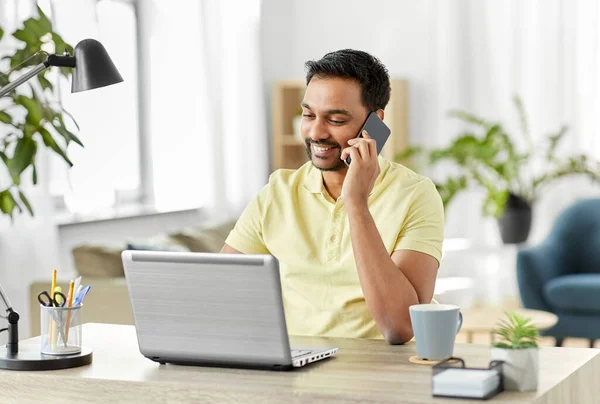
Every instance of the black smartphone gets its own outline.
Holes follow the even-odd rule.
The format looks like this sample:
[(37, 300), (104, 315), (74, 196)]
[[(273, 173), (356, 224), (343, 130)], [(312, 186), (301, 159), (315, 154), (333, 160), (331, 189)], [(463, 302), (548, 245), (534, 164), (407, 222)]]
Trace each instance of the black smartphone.
[[(379, 155), (385, 144), (390, 135), (391, 131), (383, 121), (379, 117), (375, 112), (370, 112), (363, 126), (359, 132), (357, 137), (362, 137), (363, 130), (366, 130), (370, 137), (376, 140), (377, 154)], [(347, 165), (349, 165), (351, 161), (351, 156), (346, 156), (348, 157), (344, 160)]]

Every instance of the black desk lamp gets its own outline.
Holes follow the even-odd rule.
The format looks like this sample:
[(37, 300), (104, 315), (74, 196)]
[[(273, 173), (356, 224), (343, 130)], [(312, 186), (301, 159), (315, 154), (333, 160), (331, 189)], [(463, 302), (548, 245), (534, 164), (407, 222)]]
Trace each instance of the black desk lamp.
[(6, 308), (7, 316), (1, 316), (6, 318), (9, 324), (8, 328), (0, 329), (0, 332), (8, 331), (8, 342), (6, 347), (9, 354), (18, 354), (18, 325), (19, 315), (13, 310), (11, 305), (1, 285), (0, 286), (0, 299), (4, 304)]
[(104, 47), (101, 43), (93, 39), (85, 39), (78, 43), (74, 49), (74, 56), (70, 56), (67, 52), (63, 55), (48, 54), (47, 59), (25, 74), (21, 76), (13, 82), (0, 89), (0, 97), (6, 95), (17, 87), (46, 69), (52, 66), (67, 67), (73, 68), (73, 72), (71, 92), (74, 93), (93, 89), (118, 83), (124, 81)]
[[(71, 92), (74, 93), (102, 87), (122, 82), (122, 78), (104, 47), (101, 43), (93, 39), (85, 39), (78, 43), (74, 49), (74, 56), (70, 56), (66, 51), (64, 55), (48, 55), (45, 61), (6, 86), (0, 89), (0, 97), (7, 94), (44, 70), (52, 66), (73, 68), (73, 72)], [(63, 357), (45, 355), (41, 354), (38, 347), (27, 346), (25, 350), (19, 351), (18, 325), (19, 315), (13, 309), (4, 291), (0, 284), (0, 300), (6, 308), (7, 315), (2, 317), (8, 320), (9, 326), (0, 331), (8, 331), (8, 342), (5, 349), (0, 349), (0, 369), (25, 370), (44, 370), (61, 369), (89, 364), (92, 359), (91, 349), (83, 348), (80, 354), (61, 356)]]

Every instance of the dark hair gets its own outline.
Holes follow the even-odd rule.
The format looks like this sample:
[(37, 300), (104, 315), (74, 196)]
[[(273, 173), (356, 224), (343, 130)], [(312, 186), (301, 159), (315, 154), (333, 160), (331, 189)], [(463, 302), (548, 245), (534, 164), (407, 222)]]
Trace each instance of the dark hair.
[(362, 101), (369, 111), (375, 111), (379, 109), (384, 109), (389, 101), (391, 91), (389, 75), (386, 67), (375, 57), (365, 52), (351, 49), (344, 49), (328, 53), (321, 59), (316, 61), (306, 61), (305, 66), (307, 71), (306, 78), (306, 84), (308, 85), (313, 77), (325, 78), (330, 77), (348, 78), (356, 80), (361, 85)]

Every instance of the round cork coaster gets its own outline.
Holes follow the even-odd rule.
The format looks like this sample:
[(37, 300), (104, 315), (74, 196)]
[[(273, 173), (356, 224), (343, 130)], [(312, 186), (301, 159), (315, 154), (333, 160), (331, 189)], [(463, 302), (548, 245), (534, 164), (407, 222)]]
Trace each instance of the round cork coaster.
[[(432, 366), (437, 364), (443, 361), (444, 360), (427, 360), (421, 359), (417, 356), (411, 356), (409, 359), (410, 362), (415, 364)], [(449, 364), (457, 363), (459, 361), (455, 359), (452, 359), (445, 362)]]

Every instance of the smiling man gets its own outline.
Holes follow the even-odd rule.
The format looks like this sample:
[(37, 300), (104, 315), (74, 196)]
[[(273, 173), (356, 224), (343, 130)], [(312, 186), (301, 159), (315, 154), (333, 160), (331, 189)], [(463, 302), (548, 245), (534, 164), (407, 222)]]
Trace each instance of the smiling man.
[[(293, 335), (312, 335), (338, 337), (384, 338), (391, 344), (404, 343), (413, 337), (409, 313), (409, 305), (431, 302), (442, 248), (444, 217), (441, 199), (432, 182), (401, 165), (390, 162), (377, 155), (375, 142), (365, 131), (361, 140), (356, 138), (370, 111), (384, 119), (384, 109), (390, 98), (390, 83), (387, 70), (378, 59), (362, 51), (340, 50), (326, 55), (320, 60), (307, 62), (307, 86), (302, 104), (303, 116), (301, 129), (309, 161), (297, 170), (278, 170), (271, 175), (269, 182), (245, 209), (222, 249), (222, 253), (272, 254), (279, 260), (284, 304), (289, 333)], [(352, 160), (349, 168), (343, 161), (349, 154)]]

